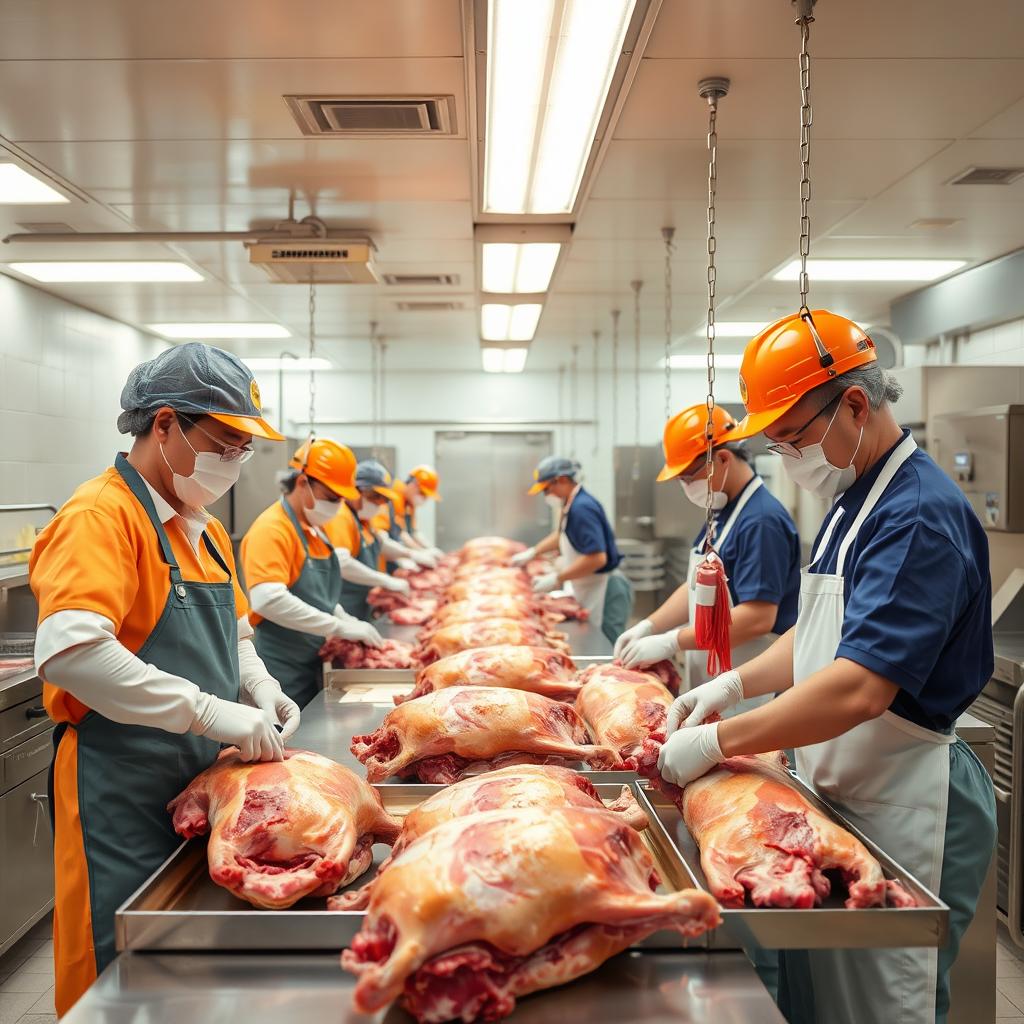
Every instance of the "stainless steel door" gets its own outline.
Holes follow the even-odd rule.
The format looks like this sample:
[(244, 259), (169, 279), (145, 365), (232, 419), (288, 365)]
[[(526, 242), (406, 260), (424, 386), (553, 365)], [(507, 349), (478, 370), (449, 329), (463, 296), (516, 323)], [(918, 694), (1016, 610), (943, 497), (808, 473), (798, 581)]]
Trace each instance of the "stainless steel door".
[(537, 462), (553, 452), (551, 432), (442, 431), (435, 434), (435, 464), (440, 477), (443, 499), (436, 510), (436, 534), (438, 546), (452, 551), (471, 538), (483, 535), (498, 535), (532, 544), (543, 538), (552, 528), (551, 510), (541, 499), (526, 495)]

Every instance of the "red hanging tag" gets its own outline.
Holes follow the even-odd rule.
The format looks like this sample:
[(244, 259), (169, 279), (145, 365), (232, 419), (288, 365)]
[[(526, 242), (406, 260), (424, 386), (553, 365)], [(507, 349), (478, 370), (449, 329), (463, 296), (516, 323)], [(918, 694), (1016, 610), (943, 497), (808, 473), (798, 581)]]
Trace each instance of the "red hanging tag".
[(708, 651), (707, 672), (712, 678), (732, 668), (730, 637), (731, 616), (730, 601), (724, 564), (712, 550), (696, 570), (694, 594), (695, 608), (694, 624), (697, 649)]

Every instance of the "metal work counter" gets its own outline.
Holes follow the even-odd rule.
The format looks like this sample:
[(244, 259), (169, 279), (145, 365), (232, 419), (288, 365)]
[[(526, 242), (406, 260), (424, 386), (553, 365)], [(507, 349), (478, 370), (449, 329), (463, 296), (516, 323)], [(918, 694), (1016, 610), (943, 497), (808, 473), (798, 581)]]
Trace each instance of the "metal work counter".
[[(357, 1014), (350, 1005), (356, 978), (341, 969), (336, 955), (127, 954), (117, 958), (63, 1020), (65, 1024), (116, 1024), (144, 1020), (149, 1024), (188, 1024), (218, 1020), (265, 1024), (302, 1021), (306, 1024), (404, 1024), (412, 1018), (393, 1008), (371, 1015)], [(666, 1024), (783, 1024), (783, 1018), (744, 955), (735, 953), (629, 953), (614, 958), (591, 975), (562, 987), (524, 998), (509, 1020), (537, 1024), (592, 1024), (596, 1021)]]
[[(565, 621), (552, 626), (554, 631), (566, 634), (573, 654), (584, 656), (612, 656), (613, 646), (599, 629), (587, 622)], [(375, 621), (375, 626), (383, 637), (412, 643), (416, 643), (421, 626), (400, 626), (392, 623), (384, 617)]]

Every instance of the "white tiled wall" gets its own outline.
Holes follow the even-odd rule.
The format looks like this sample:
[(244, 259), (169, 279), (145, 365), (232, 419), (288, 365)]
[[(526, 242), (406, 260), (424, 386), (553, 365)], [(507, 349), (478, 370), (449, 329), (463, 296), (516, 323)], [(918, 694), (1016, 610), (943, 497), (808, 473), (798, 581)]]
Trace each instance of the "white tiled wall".
[[(139, 362), (154, 356), (164, 345), (141, 332), (70, 304), (0, 274), (0, 504), (46, 502), (61, 505), (78, 484), (111, 464), (115, 451), (125, 443), (115, 426), (120, 391), (129, 370)], [(9, 528), (0, 516), (0, 541)]]
[(1024, 365), (1024, 320), (1016, 320), (970, 333), (960, 338), (958, 348), (957, 363), (979, 365)]

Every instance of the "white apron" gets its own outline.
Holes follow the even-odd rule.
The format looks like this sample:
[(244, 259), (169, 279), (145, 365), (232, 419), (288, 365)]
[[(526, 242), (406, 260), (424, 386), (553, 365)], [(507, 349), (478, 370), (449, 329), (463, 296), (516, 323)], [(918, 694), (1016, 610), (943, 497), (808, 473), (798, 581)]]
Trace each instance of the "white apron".
[[(707, 651), (685, 651), (685, 685), (689, 690), (713, 678), (707, 672)], [(773, 644), (778, 637), (776, 633), (769, 633), (732, 648), (732, 666), (737, 667), (757, 656)], [(720, 549), (739, 518), (748, 501), (764, 483), (762, 478), (756, 476), (740, 499), (715, 539), (715, 548)], [(692, 596), (695, 592), (697, 570), (704, 560), (703, 541), (690, 551), (687, 575), (690, 595), (689, 606), (689, 626), (693, 626), (695, 622), (696, 603)], [(773, 695), (767, 695), (746, 699), (727, 712), (725, 717), (731, 717), (759, 706), (770, 700)]]
[[(859, 725), (833, 740), (796, 749), (798, 775), (934, 893), (939, 890), (948, 797), (949, 747), (956, 737), (934, 732), (887, 711), (878, 718)], [(809, 952), (814, 988), (816, 1019), (831, 1024), (865, 1024), (877, 1021), (889, 1024), (934, 1024), (937, 965), (937, 949), (898, 949), (890, 950), (813, 950)], [(892, 453), (840, 544), (835, 574), (818, 574), (802, 569), (800, 603), (794, 643), (794, 685), (833, 662), (841, 639), (845, 605), (843, 575), (846, 556), (859, 530), (898, 470), (917, 447), (910, 435)], [(840, 508), (833, 516), (810, 565), (817, 563), (844, 512)]]
[[(602, 573), (568, 581), (564, 585), (566, 590), (589, 612), (588, 622), (597, 630), (602, 628), (605, 599), (610, 573)], [(567, 536), (565, 528), (567, 521), (569, 509), (580, 489), (578, 484), (561, 512), (559, 524), (559, 568), (563, 569), (583, 555), (573, 547)]]

